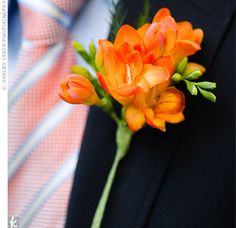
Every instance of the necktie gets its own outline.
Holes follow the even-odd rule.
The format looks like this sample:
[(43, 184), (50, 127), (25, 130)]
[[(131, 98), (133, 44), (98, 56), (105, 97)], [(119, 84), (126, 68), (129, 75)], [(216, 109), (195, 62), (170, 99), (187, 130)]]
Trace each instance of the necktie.
[(71, 187), (73, 173), (83, 133), (87, 115), (87, 108), (83, 106), (72, 106), (61, 101), (58, 95), (58, 85), (70, 71), (70, 67), (75, 64), (75, 58), (71, 45), (70, 32), (73, 16), (83, 2), (79, 0), (43, 0), (39, 1), (25, 0), (19, 0), (23, 29), (23, 40), (15, 73), (9, 87), (9, 215), (19, 216), (20, 227), (51, 227), (55, 228), (63, 226), (66, 214), (67, 203)]

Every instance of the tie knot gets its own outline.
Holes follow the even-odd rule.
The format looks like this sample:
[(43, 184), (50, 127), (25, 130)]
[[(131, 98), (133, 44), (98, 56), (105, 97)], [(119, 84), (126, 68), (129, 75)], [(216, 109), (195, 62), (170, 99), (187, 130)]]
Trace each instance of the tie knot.
[(26, 40), (38, 45), (51, 45), (58, 42), (64, 38), (67, 33), (70, 29), (72, 20), (74, 15), (82, 4), (83, 0), (42, 0), (38, 1), (28, 0), (18, 0), (20, 4), (20, 8), (21, 12), (23, 29), (23, 35)]

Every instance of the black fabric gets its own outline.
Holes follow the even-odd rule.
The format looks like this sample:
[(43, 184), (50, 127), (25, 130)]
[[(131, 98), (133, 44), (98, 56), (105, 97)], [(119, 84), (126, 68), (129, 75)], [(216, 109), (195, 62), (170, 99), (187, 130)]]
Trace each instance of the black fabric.
[[(168, 125), (166, 134), (151, 128), (146, 128), (135, 134), (128, 155), (120, 164), (110, 196), (102, 226), (106, 228), (203, 228), (229, 228), (234, 227), (234, 154), (235, 145), (234, 140), (235, 121), (234, 117), (235, 93), (235, 58), (234, 19), (235, 7), (233, 1), (208, 0), (210, 1), (184, 0), (166, 1), (152, 1), (152, 16), (158, 8), (166, 6), (171, 9), (173, 15), (177, 21), (188, 20), (192, 22), (194, 26), (203, 28), (205, 35), (202, 52), (195, 56), (194, 60), (206, 66), (208, 71), (204, 76), (206, 80), (216, 81), (218, 85), (216, 93), (218, 99), (215, 105), (199, 97), (192, 97), (187, 95), (187, 106), (185, 111), (186, 121), (177, 125)], [(114, 157), (115, 149), (115, 124), (100, 110), (96, 108), (91, 108), (74, 180), (67, 216), (66, 228), (89, 228), (99, 199)], [(125, 5), (128, 10), (127, 23), (134, 25), (144, 1), (126, 0)]]

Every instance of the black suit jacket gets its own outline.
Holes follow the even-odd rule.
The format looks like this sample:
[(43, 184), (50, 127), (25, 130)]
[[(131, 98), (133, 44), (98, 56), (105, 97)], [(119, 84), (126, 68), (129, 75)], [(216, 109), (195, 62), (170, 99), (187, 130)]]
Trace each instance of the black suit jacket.
[[(191, 59), (205, 65), (208, 72), (203, 76), (204, 80), (215, 81), (219, 84), (216, 93), (218, 102), (214, 104), (200, 97), (187, 96), (187, 103), (185, 113), (186, 121), (177, 125), (168, 125), (166, 134), (151, 128), (146, 128), (135, 134), (128, 154), (120, 164), (110, 196), (103, 221), (102, 227), (109, 228), (230, 228), (234, 226), (234, 152), (235, 146), (234, 139), (235, 121), (234, 117), (235, 93), (235, 56), (234, 21), (235, 9), (234, 2), (230, 0), (210, 0), (206, 1), (192, 0), (157, 0), (152, 2), (152, 16), (160, 8), (165, 6), (169, 8), (177, 21), (188, 20), (192, 22), (194, 27), (202, 27), (205, 33), (202, 51)], [(100, 109), (91, 108), (77, 167), (75, 174), (73, 187), (68, 209), (66, 228), (89, 228), (105, 183), (110, 168), (114, 157), (115, 149), (115, 124)], [(142, 7), (144, 1), (130, 0), (125, 0), (124, 4), (128, 11), (127, 23), (134, 25)]]

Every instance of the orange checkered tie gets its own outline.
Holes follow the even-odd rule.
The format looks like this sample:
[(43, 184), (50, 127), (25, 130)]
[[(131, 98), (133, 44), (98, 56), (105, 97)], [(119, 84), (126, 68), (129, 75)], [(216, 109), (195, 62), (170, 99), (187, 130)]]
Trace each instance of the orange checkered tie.
[(42, 0), (38, 1), (26, 0), (19, 0), (23, 29), (23, 41), (15, 74), (9, 86), (9, 215), (19, 216), (20, 227), (52, 228), (63, 227), (67, 208), (67, 203), (71, 187), (75, 167), (87, 116), (87, 106), (72, 106), (61, 101), (58, 95), (58, 85), (70, 71), (70, 67), (75, 64), (75, 57), (71, 46), (70, 31), (73, 16), (82, 4), (82, 0)]

